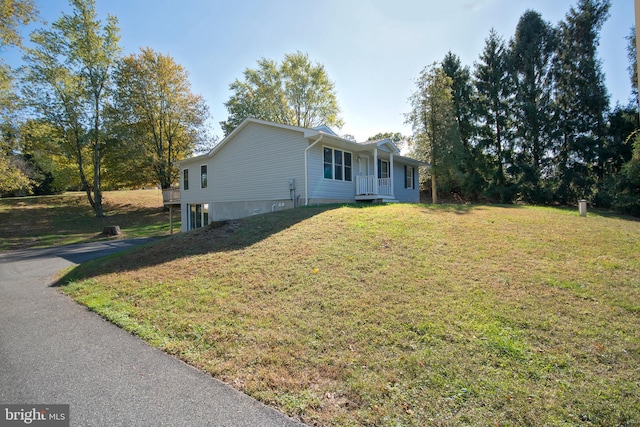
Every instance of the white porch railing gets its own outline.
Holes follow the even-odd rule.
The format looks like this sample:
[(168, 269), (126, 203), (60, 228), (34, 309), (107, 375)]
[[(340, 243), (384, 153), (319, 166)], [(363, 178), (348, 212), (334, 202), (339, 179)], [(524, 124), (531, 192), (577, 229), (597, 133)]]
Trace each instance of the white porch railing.
[(376, 185), (376, 178), (370, 175), (368, 176), (356, 176), (356, 195), (392, 195), (392, 182), (391, 178), (381, 178), (377, 179), (377, 192), (375, 187)]
[(356, 195), (365, 195), (374, 194), (375, 189), (374, 178), (373, 176), (356, 176)]
[(176, 204), (180, 202), (180, 189), (176, 188), (171, 188), (167, 189), (163, 189), (162, 191), (163, 195), (163, 203), (166, 204)]
[(392, 187), (392, 183), (391, 178), (381, 178), (379, 179), (378, 180), (378, 194), (385, 195), (391, 195), (393, 194)]

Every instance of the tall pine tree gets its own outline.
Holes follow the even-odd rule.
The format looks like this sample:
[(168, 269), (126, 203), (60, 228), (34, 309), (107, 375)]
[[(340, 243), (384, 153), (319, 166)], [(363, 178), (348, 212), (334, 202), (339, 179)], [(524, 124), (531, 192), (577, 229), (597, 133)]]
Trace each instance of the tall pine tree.
[(462, 145), (461, 160), (461, 172), (463, 176), (462, 190), (465, 197), (478, 198), (484, 186), (482, 178), (477, 170), (476, 159), (479, 155), (472, 143), (475, 133), (475, 113), (473, 107), (474, 88), (469, 67), (462, 65), (459, 57), (452, 52), (448, 52), (442, 62), (442, 69), (446, 75), (450, 77), (452, 84), (452, 98), (455, 116)]
[(552, 61), (556, 42), (555, 31), (550, 24), (544, 21), (539, 13), (529, 10), (519, 20), (514, 38), (511, 42), (511, 69), (513, 73), (516, 90), (514, 106), (514, 119), (518, 125), (515, 129), (515, 150), (512, 171), (520, 192), (524, 200), (531, 202), (547, 201), (548, 197), (543, 194), (541, 183), (542, 176), (547, 174), (550, 158), (548, 154), (554, 135), (554, 123), (552, 115)]
[(482, 168), (485, 178), (490, 185), (486, 195), (490, 198), (505, 202), (510, 202), (513, 196), (508, 186), (505, 164), (510, 163), (511, 153), (511, 136), (512, 130), (510, 112), (513, 101), (513, 90), (512, 75), (509, 71), (508, 54), (504, 40), (492, 29), (489, 36), (486, 40), (484, 49), (480, 57), (480, 61), (476, 63), (474, 72), (476, 92), (475, 104), (477, 109), (478, 131), (478, 146), (487, 158)]
[(610, 5), (609, 0), (579, 0), (577, 6), (570, 9), (565, 18), (559, 25), (559, 42), (557, 46), (554, 70), (555, 88), (560, 138), (555, 147), (555, 196), (564, 202), (572, 202), (578, 199), (591, 197), (598, 179), (602, 179), (604, 172), (604, 158), (601, 154), (606, 135), (606, 116), (609, 102), (600, 61), (597, 57), (597, 47), (599, 43), (599, 32), (608, 17)]

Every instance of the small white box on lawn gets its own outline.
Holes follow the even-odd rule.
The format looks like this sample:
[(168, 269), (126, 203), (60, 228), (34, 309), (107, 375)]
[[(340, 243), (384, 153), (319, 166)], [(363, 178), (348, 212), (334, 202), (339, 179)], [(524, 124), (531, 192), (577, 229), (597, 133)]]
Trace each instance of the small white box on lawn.
[(585, 217), (587, 216), (587, 201), (583, 199), (579, 201), (579, 210), (580, 216)]

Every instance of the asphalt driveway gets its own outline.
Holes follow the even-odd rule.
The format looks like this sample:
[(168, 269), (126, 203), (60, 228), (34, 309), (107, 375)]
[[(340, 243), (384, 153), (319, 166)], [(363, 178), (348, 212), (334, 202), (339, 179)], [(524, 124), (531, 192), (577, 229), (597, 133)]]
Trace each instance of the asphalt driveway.
[(56, 272), (63, 268), (142, 243), (145, 239), (131, 239), (43, 249), (14, 251), (0, 254), (0, 404), (70, 404), (71, 426), (303, 426), (299, 423), (176, 359), (152, 347), (87, 310), (51, 286)]

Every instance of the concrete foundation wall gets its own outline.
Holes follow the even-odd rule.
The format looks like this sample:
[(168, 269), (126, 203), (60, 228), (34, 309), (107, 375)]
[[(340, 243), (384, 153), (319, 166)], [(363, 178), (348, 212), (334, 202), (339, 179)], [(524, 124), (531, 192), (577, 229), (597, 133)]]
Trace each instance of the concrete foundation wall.
[(209, 215), (210, 221), (219, 221), (237, 219), (259, 214), (293, 208), (293, 201), (284, 199), (282, 200), (243, 201), (241, 202), (215, 202), (210, 204), (210, 208)]
[(326, 204), (337, 204), (344, 203), (342, 204), (350, 203), (354, 203), (356, 202), (355, 197), (354, 198), (348, 199), (337, 199), (313, 198), (309, 200), (309, 204), (310, 206)]

